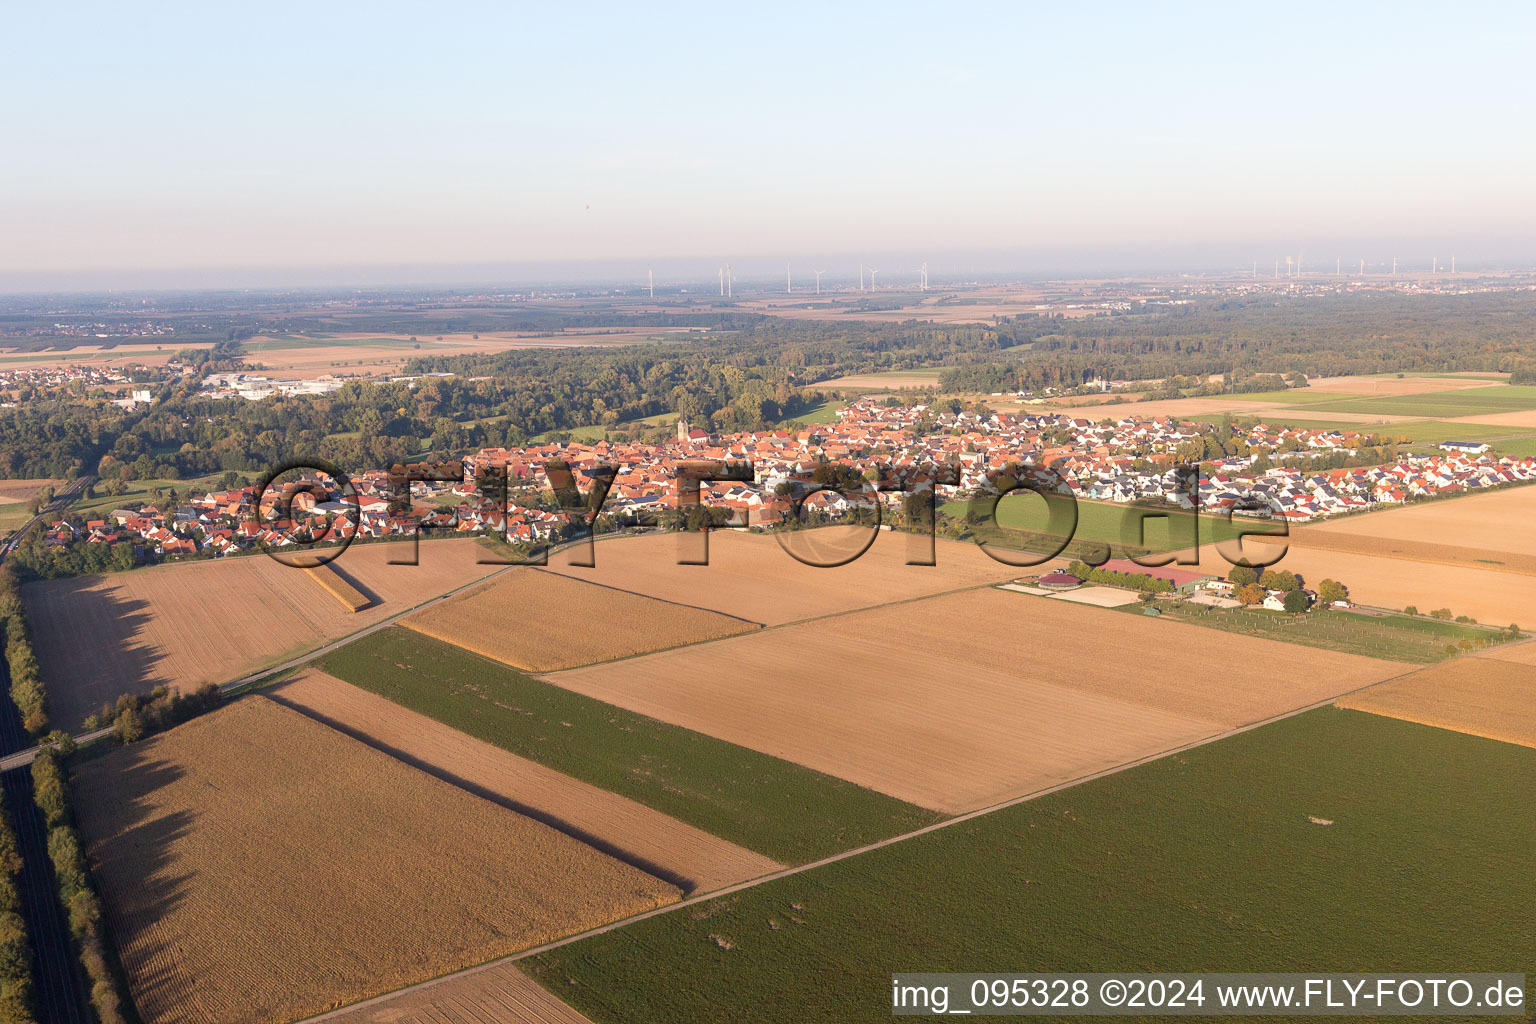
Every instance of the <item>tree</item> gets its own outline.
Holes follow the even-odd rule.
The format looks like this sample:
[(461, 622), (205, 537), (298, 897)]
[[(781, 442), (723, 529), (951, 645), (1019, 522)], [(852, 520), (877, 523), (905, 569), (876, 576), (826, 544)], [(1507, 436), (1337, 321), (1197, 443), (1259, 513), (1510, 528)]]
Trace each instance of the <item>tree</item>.
[(1260, 585), (1267, 589), (1291, 592), (1299, 589), (1300, 583), (1294, 574), (1287, 570), (1275, 570), (1271, 569), (1264, 572), (1259, 581)]
[(1325, 606), (1329, 606), (1337, 602), (1347, 601), (1348, 595), (1347, 588), (1332, 579), (1323, 579), (1318, 588), (1319, 601)]
[(1404, 614), (1414, 616), (1419, 614), (1415, 605), (1408, 605), (1403, 610)]
[(1452, 614), (1448, 608), (1441, 608), (1430, 613), (1433, 618), (1445, 621), (1451, 620)]
[(1264, 589), (1256, 584), (1249, 584), (1236, 591), (1237, 599), (1245, 606), (1254, 606), (1262, 603), (1266, 595)]
[(1243, 587), (1258, 582), (1258, 573), (1254, 568), (1246, 566), (1233, 566), (1227, 576), (1228, 580), (1237, 587)]
[(1299, 589), (1287, 592), (1283, 601), (1284, 610), (1291, 614), (1300, 614), (1306, 612), (1308, 608), (1308, 600), (1306, 594)]

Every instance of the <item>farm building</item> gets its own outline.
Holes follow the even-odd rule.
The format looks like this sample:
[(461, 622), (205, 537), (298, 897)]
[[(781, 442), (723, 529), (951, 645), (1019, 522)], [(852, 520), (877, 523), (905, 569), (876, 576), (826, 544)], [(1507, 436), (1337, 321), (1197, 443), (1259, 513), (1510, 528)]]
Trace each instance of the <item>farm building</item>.
[(1042, 576), (1034, 583), (1038, 586), (1050, 590), (1061, 591), (1074, 589), (1082, 585), (1083, 581), (1079, 578), (1066, 572), (1057, 571)]
[(1216, 577), (1209, 573), (1177, 568), (1172, 566), (1154, 567), (1143, 566), (1128, 559), (1111, 559), (1099, 567), (1108, 571), (1126, 574), (1139, 574), (1166, 581), (1170, 584), (1175, 592), (1189, 594), (1194, 592)]

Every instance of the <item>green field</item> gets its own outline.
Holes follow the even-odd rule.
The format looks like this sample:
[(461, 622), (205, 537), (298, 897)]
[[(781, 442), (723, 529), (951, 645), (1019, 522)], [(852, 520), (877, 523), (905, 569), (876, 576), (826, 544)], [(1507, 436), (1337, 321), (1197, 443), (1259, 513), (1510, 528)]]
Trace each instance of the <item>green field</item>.
[(1226, 394), (1219, 396), (1224, 400), (1281, 403), (1294, 406), (1304, 406), (1320, 404), (1331, 404), (1338, 401), (1357, 400), (1366, 396), (1322, 391), (1311, 391), (1305, 388), (1274, 391)]
[(1353, 399), (1327, 403), (1328, 410), (1357, 413), (1414, 416), (1443, 419), (1536, 409), (1536, 386), (1518, 385), (1502, 385), (1488, 387), (1411, 395)]
[(612, 706), (537, 680), (498, 663), (399, 626), (363, 637), (318, 660), (322, 670), (513, 753), (647, 805), (704, 830), (785, 863), (805, 862), (932, 823), (941, 815), (788, 762)]
[[(1079, 500), (1077, 504), (1078, 520), (1073, 536), (1074, 541), (1109, 543), (1119, 555), (1126, 525), (1134, 529), (1142, 515), (1146, 513), (1143, 548), (1160, 553), (1186, 547), (1183, 533), (1192, 517), (1191, 513), (1172, 509), (1152, 509), (1104, 502)], [(998, 526), (1037, 535), (1026, 542), (1024, 550), (1049, 550), (1040, 544), (1050, 537), (1048, 509), (1044, 499), (1031, 493), (1018, 492), (1004, 498), (998, 505), (996, 518)], [(1237, 518), (1230, 522), (1223, 516), (1201, 515), (1199, 525), (1201, 544), (1230, 540), (1239, 533), (1269, 532), (1271, 524), (1261, 520)], [(957, 501), (940, 506), (941, 513), (964, 521), (968, 503)]]
[[(1318, 418), (1286, 412), (1255, 414), (1268, 425), (1363, 434), (1378, 434), (1388, 438), (1406, 437), (1415, 446), (1433, 447), (1450, 440), (1480, 441), (1489, 443), (1494, 454), (1521, 457), (1536, 454), (1536, 428), (1517, 426), (1451, 422), (1431, 419), (1390, 423), (1369, 423)], [(1191, 418), (1198, 422), (1219, 424), (1229, 417), (1218, 415), (1203, 415)], [(1235, 416), (1236, 419), (1249, 419), (1249, 416)]]
[(808, 425), (820, 425), (837, 423), (837, 411), (847, 403), (837, 400), (828, 400), (790, 418), (794, 421)]
[[(1472, 626), (1402, 615), (1375, 616), (1334, 609), (1321, 609), (1305, 615), (1295, 615), (1258, 608), (1219, 609), (1174, 602), (1158, 602), (1163, 619), (1196, 624), (1215, 629), (1341, 652), (1419, 664), (1431, 664), (1455, 655), (1446, 646), (1456, 646), (1465, 639), (1479, 645), (1486, 641), (1501, 641), (1506, 638), (1493, 631)], [(1127, 606), (1119, 610), (1133, 614), (1141, 614), (1136, 606)]]
[[(95, 484), (95, 497), (77, 501), (66, 508), (66, 513), (77, 513), (90, 519), (93, 514), (103, 514), (127, 505), (140, 504), (155, 504), (163, 506), (170, 490), (175, 489), (180, 500), (185, 501), (189, 495), (201, 495), (210, 490), (222, 490), (221, 473), (198, 478), (180, 479), (150, 479), (129, 481), (125, 492), (117, 497), (106, 494), (103, 482)], [(156, 498), (153, 492), (158, 489), (166, 493), (160, 498)]]
[[(1536, 863), (1531, 821), (1536, 804), (1536, 750), (1361, 713), (1324, 708), (900, 843), (641, 922), (521, 961), (545, 986), (599, 1023), (890, 1021), (890, 975), (899, 971), (1503, 971), (1536, 974), (1536, 917), (1528, 894)], [(1233, 678), (1263, 684), (1260, 666)]]

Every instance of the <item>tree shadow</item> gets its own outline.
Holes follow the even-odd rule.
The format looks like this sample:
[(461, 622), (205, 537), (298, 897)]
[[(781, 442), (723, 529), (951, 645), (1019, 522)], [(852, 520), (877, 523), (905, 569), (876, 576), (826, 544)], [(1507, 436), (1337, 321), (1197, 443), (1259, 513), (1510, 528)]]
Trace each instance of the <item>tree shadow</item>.
[(159, 670), (155, 648), (146, 642), (146, 629), (153, 616), (147, 601), (124, 598), (116, 587), (101, 587), (104, 577), (94, 576), (32, 583), (23, 588), (54, 727), (79, 730), (84, 718), (126, 693), (143, 694), (173, 681)]

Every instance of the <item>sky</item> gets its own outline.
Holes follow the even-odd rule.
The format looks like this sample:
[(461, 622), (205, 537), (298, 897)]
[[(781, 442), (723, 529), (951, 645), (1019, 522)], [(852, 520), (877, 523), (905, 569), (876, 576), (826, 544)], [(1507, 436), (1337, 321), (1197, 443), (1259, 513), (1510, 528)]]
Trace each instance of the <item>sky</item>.
[(932, 256), (937, 268), (1176, 264), (1245, 266), (1305, 250), (1325, 261), (1410, 257), (1536, 263), (1536, 145), (1529, 127), (1536, 80), (1529, 70), (1536, 4), (1316, 4), (1073, 5), (900, 3), (862, 4), (83, 4), (10, 5), (0, 95), (0, 288), (347, 280), (516, 267), (536, 276), (587, 265), (714, 269), (724, 259), (744, 268)]

